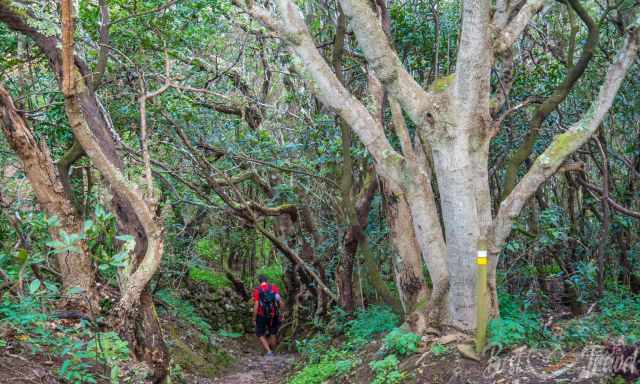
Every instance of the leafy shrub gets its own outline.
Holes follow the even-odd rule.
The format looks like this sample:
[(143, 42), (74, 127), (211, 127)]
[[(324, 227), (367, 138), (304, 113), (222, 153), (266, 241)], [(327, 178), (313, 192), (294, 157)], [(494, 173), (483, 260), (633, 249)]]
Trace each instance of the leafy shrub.
[(573, 286), (577, 294), (577, 301), (583, 304), (585, 304), (594, 298), (594, 294), (597, 292), (595, 289), (597, 285), (597, 267), (593, 261), (585, 262), (582, 261), (577, 263), (575, 274), (574, 274), (567, 279), (568, 283)]
[(346, 334), (349, 339), (355, 344), (365, 343), (370, 340), (372, 336), (392, 330), (399, 323), (399, 317), (386, 306), (377, 306), (372, 305), (365, 310), (358, 311), (354, 320), (348, 322)]
[(64, 361), (58, 371), (59, 376), (74, 384), (97, 383), (97, 380), (89, 370), (92, 365), (91, 363), (83, 360), (86, 356), (77, 352), (71, 354), (70, 358)]
[(558, 336), (557, 341), (574, 346), (580, 346), (592, 342), (596, 343), (619, 337), (625, 337), (627, 342), (633, 343), (640, 340), (640, 318), (637, 313), (640, 313), (640, 296), (624, 291), (619, 292), (611, 291), (607, 291), (598, 303), (599, 312), (594, 312), (584, 317), (571, 320), (567, 323), (562, 334)]
[(375, 377), (371, 384), (396, 384), (400, 383), (405, 379), (406, 375), (405, 373), (398, 371), (398, 367), (399, 361), (395, 354), (391, 354), (386, 357), (383, 360), (373, 361), (368, 364), (375, 373)]
[(129, 350), (127, 342), (124, 341), (114, 332), (97, 333), (94, 338), (87, 343), (86, 350), (86, 357), (100, 362), (110, 368), (110, 378), (112, 383), (119, 383), (119, 380), (121, 373), (118, 363), (129, 359)]
[(296, 345), (296, 349), (305, 360), (312, 362), (318, 362), (323, 356), (325, 354), (332, 339), (329, 335), (323, 334), (318, 334), (314, 336), (314, 337), (295, 341)]
[(403, 330), (399, 328), (395, 328), (385, 336), (384, 341), (385, 349), (392, 350), (403, 356), (417, 352), (418, 345), (421, 339), (420, 337), (414, 333)]
[[(640, 340), (640, 319), (637, 315), (640, 311), (640, 296), (629, 293), (626, 289), (614, 286), (610, 288), (598, 302), (599, 311), (595, 311), (584, 317), (572, 319), (564, 323), (561, 333), (553, 335), (550, 330), (540, 331), (542, 327), (539, 314), (529, 311), (526, 304), (513, 296), (501, 293), (499, 294), (502, 318), (492, 320), (489, 324), (489, 345), (502, 349), (521, 344), (526, 344), (534, 347), (543, 344), (565, 344), (572, 347), (579, 347), (589, 343), (601, 343), (607, 340), (625, 336), (627, 342), (633, 343)], [(590, 275), (587, 267), (583, 275)]]
[(445, 355), (449, 353), (449, 349), (444, 345), (439, 343), (436, 343), (431, 346), (430, 350), (432, 354), (436, 357), (444, 356)]
[(333, 361), (323, 360), (320, 362), (311, 364), (307, 366), (294, 377), (290, 382), (290, 384), (320, 384), (335, 375), (337, 371), (336, 363)]
[(354, 366), (354, 361), (349, 359), (344, 359), (346, 360), (339, 360), (335, 362), (336, 367), (337, 375), (343, 375), (349, 373)]
[(488, 343), (488, 347), (496, 347), (500, 350), (521, 344), (525, 344), (533, 346), (537, 346), (546, 339), (549, 335), (540, 331), (542, 327), (539, 314), (530, 311), (526, 302), (511, 295), (500, 292), (499, 296), (501, 308), (501, 313), (502, 317), (498, 319), (494, 319), (489, 322), (488, 329), (489, 338)]
[(48, 316), (40, 311), (40, 303), (35, 296), (27, 296), (17, 301), (10, 300), (8, 296), (5, 296), (0, 306), (0, 320), (3, 320), (15, 326), (20, 330), (24, 330), (26, 332), (31, 326), (35, 326), (47, 320)]
[(218, 289), (231, 286), (230, 282), (223, 273), (216, 272), (208, 268), (193, 266), (189, 271), (189, 277), (193, 280), (199, 282), (204, 282), (208, 284), (212, 289)]
[(123, 361), (129, 359), (129, 350), (127, 342), (122, 340), (116, 332), (105, 332), (103, 333), (97, 333), (94, 338), (87, 343), (86, 349), (89, 358), (97, 359), (107, 363), (117, 361)]
[(289, 384), (320, 384), (334, 376), (344, 374), (349, 372), (355, 363), (348, 358), (348, 353), (344, 351), (337, 351), (334, 349), (330, 349), (320, 361), (308, 365), (294, 376), (289, 382)]
[(507, 347), (524, 343), (527, 341), (526, 330), (519, 322), (518, 320), (503, 318), (495, 319), (490, 321), (488, 329), (489, 335), (489, 341), (488, 345), (497, 347), (501, 350)]
[[(95, 383), (96, 379), (90, 371), (95, 364), (95, 354), (91, 355), (87, 350), (87, 344), (84, 340), (92, 335), (85, 321), (81, 322), (79, 327), (63, 327), (57, 328), (57, 334), (54, 336), (50, 327), (48, 327), (49, 316), (41, 310), (58, 297), (49, 290), (40, 292), (39, 287), (29, 289), (30, 295), (23, 297), (19, 300), (13, 300), (6, 295), (0, 304), (0, 322), (9, 324), (15, 329), (17, 334), (16, 339), (26, 343), (24, 344), (30, 347), (32, 353), (40, 353), (46, 350), (49, 354), (62, 358), (63, 362), (58, 371), (58, 375), (70, 383)], [(37, 286), (32, 283), (33, 288)]]
[(564, 211), (560, 206), (552, 206), (552, 207), (542, 210), (539, 215), (540, 227), (541, 232), (539, 236), (536, 240), (536, 248), (542, 250), (563, 242), (567, 240), (569, 231), (568, 226), (564, 224), (562, 218), (567, 216)]

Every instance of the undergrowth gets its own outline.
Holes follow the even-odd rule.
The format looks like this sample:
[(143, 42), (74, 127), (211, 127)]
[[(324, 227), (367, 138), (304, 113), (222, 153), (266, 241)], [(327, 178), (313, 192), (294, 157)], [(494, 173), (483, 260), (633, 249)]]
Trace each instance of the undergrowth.
[[(289, 380), (289, 384), (320, 384), (333, 377), (337, 377), (347, 374), (362, 361), (357, 357), (357, 353), (377, 336), (389, 332), (385, 338), (383, 352), (394, 352), (382, 360), (371, 362), (370, 366), (375, 375), (374, 384), (397, 384), (404, 378), (404, 374), (398, 371), (398, 359), (395, 353), (403, 356), (416, 352), (420, 337), (410, 332), (396, 328), (400, 319), (389, 308), (382, 306), (370, 306), (369, 309), (356, 312), (355, 318), (351, 319), (343, 312), (339, 311), (334, 312), (329, 333), (321, 333), (311, 338), (297, 341), (297, 348), (305, 363), (305, 367)], [(343, 341), (338, 348), (332, 346), (332, 341), (342, 336)]]
[(559, 322), (553, 329), (544, 326), (543, 313), (535, 312), (528, 306), (526, 301), (515, 296), (503, 293), (499, 295), (500, 302), (501, 318), (492, 320), (489, 325), (489, 346), (501, 350), (511, 348), (520, 345), (526, 345), (534, 348), (539, 347), (557, 348), (562, 347), (579, 348), (591, 343), (602, 343), (608, 340), (623, 338), (629, 343), (640, 341), (640, 317), (636, 314), (640, 313), (640, 296), (631, 293), (619, 287), (611, 287), (595, 305), (593, 311), (586, 315)]
[(357, 312), (355, 319), (347, 322), (345, 335), (352, 345), (363, 345), (371, 341), (372, 336), (378, 335), (391, 330), (397, 325), (400, 318), (387, 307), (383, 306), (371, 306), (366, 310)]
[[(331, 326), (325, 328), (325, 332), (297, 342), (297, 348), (306, 366), (290, 379), (291, 384), (317, 384), (348, 373), (350, 369), (361, 364), (358, 353), (377, 336), (383, 334), (383, 348), (378, 352), (382, 358), (368, 363), (374, 374), (372, 384), (397, 384), (406, 379), (406, 374), (398, 369), (399, 359), (418, 352), (420, 336), (396, 327), (400, 319), (386, 307), (371, 306), (368, 310), (357, 312), (352, 320), (344, 312), (336, 311)], [(538, 348), (578, 348), (591, 343), (600, 343), (614, 338), (623, 337), (630, 343), (640, 341), (640, 296), (616, 288), (605, 292), (604, 296), (597, 302), (594, 310), (585, 316), (559, 322), (553, 327), (545, 327), (545, 313), (537, 312), (526, 300), (514, 295), (500, 292), (501, 318), (490, 321), (488, 346), (500, 351), (522, 345)], [(435, 357), (447, 356), (451, 351), (448, 347), (437, 343), (431, 346), (431, 354)], [(335, 346), (335, 339), (343, 340), (339, 346)]]
[(406, 377), (406, 373), (398, 371), (398, 367), (399, 361), (395, 354), (391, 354), (383, 359), (370, 362), (369, 365), (375, 373), (375, 377), (371, 384), (397, 384), (402, 382)]
[(563, 333), (559, 337), (563, 343), (573, 346), (580, 346), (589, 343), (601, 343), (607, 340), (623, 337), (627, 343), (634, 343), (640, 341), (640, 296), (625, 292), (607, 291), (597, 305), (598, 309), (586, 316), (570, 320), (566, 323)]
[(385, 348), (398, 354), (404, 356), (415, 353), (417, 352), (419, 343), (422, 338), (414, 333), (399, 328), (395, 328), (385, 336), (384, 341)]
[[(16, 300), (5, 296), (0, 303), (0, 328), (7, 327), (12, 330), (14, 340), (19, 343), (19, 347), (34, 355), (44, 353), (59, 361), (56, 371), (60, 378), (72, 384), (96, 383), (99, 378), (108, 380), (112, 383), (125, 382), (121, 376), (120, 363), (127, 361), (129, 357), (129, 350), (126, 342), (113, 332), (98, 332), (91, 323), (83, 320), (72, 324), (59, 320), (49, 314), (49, 304), (58, 296), (50, 290), (31, 289), (29, 295)], [(0, 350), (9, 347), (13, 341), (7, 339), (0, 342)]]
[(354, 365), (355, 361), (349, 358), (350, 354), (346, 351), (342, 350), (330, 349), (329, 352), (325, 351), (324, 356), (317, 361), (308, 365), (292, 378), (289, 383), (292, 384), (320, 384), (332, 377), (348, 373)]
[(189, 269), (189, 277), (194, 281), (207, 283), (212, 289), (219, 289), (225, 287), (230, 287), (231, 283), (223, 273), (217, 272), (205, 267), (195, 266)]
[(178, 296), (173, 292), (167, 289), (160, 289), (155, 295), (160, 302), (166, 306), (166, 310), (173, 315), (197, 328), (201, 332), (204, 337), (210, 337), (213, 332), (208, 322), (201, 316), (193, 305), (187, 300)]

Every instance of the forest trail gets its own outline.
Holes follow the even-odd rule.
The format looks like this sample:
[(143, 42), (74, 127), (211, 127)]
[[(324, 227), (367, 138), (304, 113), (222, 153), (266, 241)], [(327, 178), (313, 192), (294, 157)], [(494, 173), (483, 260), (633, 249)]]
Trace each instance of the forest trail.
[(230, 366), (222, 371), (219, 376), (211, 378), (199, 378), (191, 382), (194, 384), (274, 384), (283, 383), (288, 373), (291, 369), (295, 361), (295, 355), (287, 353), (278, 353), (272, 356), (265, 356), (262, 351), (257, 349), (257, 345), (247, 343), (243, 343), (239, 351), (234, 351), (235, 362)]
[(250, 354), (237, 362), (225, 375), (203, 384), (270, 384), (281, 383), (293, 364), (294, 360), (293, 355), (287, 354), (279, 354), (269, 357), (261, 355)]

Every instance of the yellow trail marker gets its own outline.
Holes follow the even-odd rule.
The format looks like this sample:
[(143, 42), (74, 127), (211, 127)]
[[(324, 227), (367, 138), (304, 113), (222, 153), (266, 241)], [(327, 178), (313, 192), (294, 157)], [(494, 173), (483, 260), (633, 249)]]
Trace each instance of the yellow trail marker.
[(489, 306), (487, 283), (487, 270), (488, 260), (487, 243), (485, 239), (479, 239), (478, 244), (478, 251), (476, 259), (477, 268), (476, 279), (476, 323), (475, 346), (475, 350), (478, 355), (482, 355), (486, 342), (487, 329), (488, 319), (488, 304)]

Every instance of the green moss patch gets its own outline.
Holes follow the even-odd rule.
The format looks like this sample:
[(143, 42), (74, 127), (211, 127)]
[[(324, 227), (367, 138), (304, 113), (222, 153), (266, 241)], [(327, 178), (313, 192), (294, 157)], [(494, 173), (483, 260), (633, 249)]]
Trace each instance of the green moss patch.
[(205, 267), (200, 267), (196, 266), (189, 269), (189, 278), (197, 282), (203, 282), (208, 284), (211, 288), (215, 289), (219, 289), (225, 287), (231, 287), (231, 283), (226, 277), (223, 273), (217, 272)]

